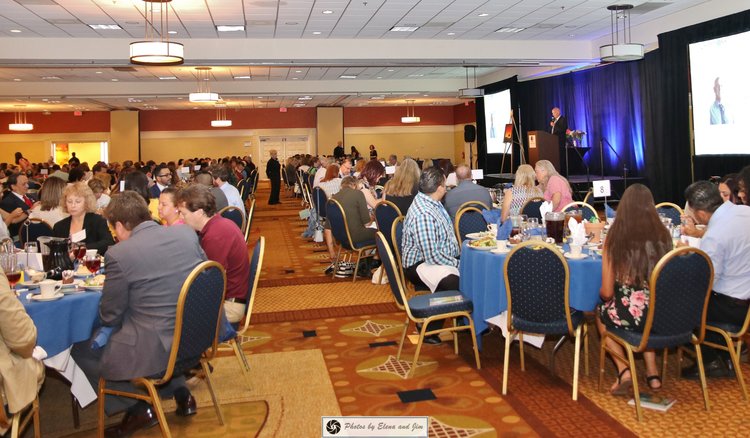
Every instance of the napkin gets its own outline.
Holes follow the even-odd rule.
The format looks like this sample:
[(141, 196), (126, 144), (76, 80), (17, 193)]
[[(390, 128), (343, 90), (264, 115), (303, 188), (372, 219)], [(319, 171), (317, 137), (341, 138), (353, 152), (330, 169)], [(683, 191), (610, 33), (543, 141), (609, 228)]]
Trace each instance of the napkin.
[(616, 214), (615, 210), (611, 208), (608, 204), (609, 203), (605, 203), (604, 206), (605, 206), (605, 210), (606, 218), (615, 218)]
[(226, 342), (236, 337), (237, 333), (235, 329), (228, 320), (226, 316), (225, 312), (222, 312), (220, 325), (219, 332), (219, 342)]
[(571, 237), (570, 245), (584, 245), (586, 242), (586, 237), (585, 228), (583, 223), (578, 223), (574, 218), (570, 218), (568, 223), (568, 227), (570, 231), (570, 239)]
[(498, 229), (496, 237), (497, 240), (507, 240), (510, 236), (512, 229), (512, 222), (509, 217), (508, 219), (498, 226)]
[(542, 220), (542, 224), (546, 226), (545, 217), (546, 213), (550, 212), (553, 210), (553, 206), (551, 202), (547, 201), (541, 204), (539, 209)]
[(501, 223), (500, 218), (501, 220), (501, 210), (496, 209), (492, 209), (488, 210), (483, 209), (482, 214), (485, 220), (489, 224), (496, 224), (500, 225)]
[(111, 336), (114, 329), (113, 327), (107, 327), (105, 326), (100, 328), (93, 341), (92, 340), (91, 348), (95, 350), (101, 349), (106, 345), (108, 341)]

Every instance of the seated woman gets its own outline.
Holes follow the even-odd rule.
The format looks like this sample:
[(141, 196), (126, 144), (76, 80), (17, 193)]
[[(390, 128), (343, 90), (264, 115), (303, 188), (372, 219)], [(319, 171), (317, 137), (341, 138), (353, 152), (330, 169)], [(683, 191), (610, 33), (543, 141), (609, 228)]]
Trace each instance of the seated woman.
[(62, 201), (64, 189), (66, 188), (66, 184), (62, 179), (53, 177), (46, 180), (43, 185), (40, 191), (40, 202), (36, 203), (29, 211), (29, 218), (35, 218), (43, 220), (51, 226), (54, 227), (55, 224), (69, 215), (63, 211)]
[[(342, 179), (341, 186), (341, 190), (332, 197), (342, 205), (346, 218), (346, 220), (351, 238), (354, 244), (361, 242), (374, 241), (375, 237), (376, 229), (367, 227), (371, 226), (373, 221), (369, 213), (367, 202), (364, 195), (358, 186), (358, 180), (352, 176), (348, 176)], [(364, 273), (361, 269), (358, 274), (369, 278), (369, 268), (364, 270)], [(367, 163), (380, 163), (374, 160)]]
[[(376, 160), (371, 160), (366, 163), (360, 176), (362, 184), (361, 192), (362, 192), (367, 202), (368, 209), (372, 211), (380, 201), (377, 197), (374, 189), (380, 179), (385, 176), (385, 170), (382, 164)], [(363, 162), (364, 160), (359, 161)]]
[(383, 192), (385, 200), (392, 202), (399, 208), (401, 214), (405, 216), (417, 193), (421, 173), (417, 163), (410, 158), (406, 158), (402, 162), (396, 169), (395, 173), (391, 179), (385, 184)]
[[(115, 243), (104, 218), (96, 213), (96, 200), (92, 191), (86, 183), (80, 182), (68, 185), (64, 190), (62, 204), (64, 212), (69, 214), (70, 216), (56, 223), (53, 229), (53, 236), (64, 238), (69, 237), (75, 241), (83, 241), (88, 249), (96, 249), (100, 255), (104, 255), (109, 247)], [(85, 233), (84, 237), (79, 238), (81, 232)]]
[(551, 162), (547, 160), (539, 160), (535, 166), (536, 178), (543, 191), (543, 196), (546, 201), (552, 202), (553, 207), (553, 211), (557, 212), (562, 211), (563, 207), (572, 202), (572, 191), (569, 182), (557, 172)]
[(123, 178), (125, 190), (131, 190), (136, 192), (142, 196), (148, 205), (151, 214), (154, 219), (158, 217), (158, 198), (151, 198), (150, 194), (148, 177), (143, 173), (139, 171), (134, 171), (126, 174)]
[(163, 225), (168, 226), (183, 224), (185, 223), (176, 204), (176, 195), (178, 190), (172, 187), (168, 187), (161, 192), (159, 198), (159, 216), (162, 221)]
[(536, 186), (534, 169), (529, 165), (524, 164), (518, 167), (516, 174), (514, 183), (512, 188), (504, 190), (501, 218), (504, 222), (510, 215), (519, 215), (522, 207), (529, 199), (542, 196), (541, 190)]
[(89, 188), (90, 187), (95, 195), (97, 206), (97, 212), (100, 213), (104, 210), (109, 203), (112, 198), (108, 195), (109, 191), (108, 188), (102, 180), (98, 178), (93, 178), (88, 181)]
[[(607, 235), (602, 254), (602, 285), (600, 294), (604, 304), (599, 307), (598, 328), (601, 334), (610, 328), (642, 332), (649, 309), (650, 290), (648, 282), (655, 265), (672, 247), (671, 234), (662, 224), (654, 206), (653, 196), (647, 187), (641, 184), (634, 184), (625, 191), (617, 209), (617, 218), (613, 223)], [(609, 391), (614, 395), (629, 395), (629, 390), (632, 384), (631, 374), (626, 362), (613, 357), (619, 375)], [(650, 350), (643, 353), (646, 369), (646, 382), (652, 390), (659, 389), (662, 384), (658, 374), (654, 351)], [(607, 347), (624, 357), (625, 353), (620, 345), (608, 338)]]
[(325, 175), (319, 184), (319, 187), (324, 190), (324, 191), (329, 199), (336, 193), (340, 190), (341, 179), (339, 176), (339, 164), (329, 164), (325, 169)]

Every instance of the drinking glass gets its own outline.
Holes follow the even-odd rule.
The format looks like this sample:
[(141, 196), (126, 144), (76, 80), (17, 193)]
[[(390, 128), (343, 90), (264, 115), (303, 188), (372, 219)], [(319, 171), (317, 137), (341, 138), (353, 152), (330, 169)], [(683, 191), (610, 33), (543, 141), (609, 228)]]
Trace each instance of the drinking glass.
[(9, 283), (10, 287), (12, 288), (20, 281), (21, 275), (21, 270), (18, 264), (16, 254), (12, 253), (2, 253), (0, 256), (0, 263)]
[(85, 256), (84, 261), (85, 266), (90, 272), (92, 278), (96, 272), (100, 269), (101, 264), (101, 260), (98, 255), (92, 255), (94, 256), (88, 255), (87, 257), (84, 253)]

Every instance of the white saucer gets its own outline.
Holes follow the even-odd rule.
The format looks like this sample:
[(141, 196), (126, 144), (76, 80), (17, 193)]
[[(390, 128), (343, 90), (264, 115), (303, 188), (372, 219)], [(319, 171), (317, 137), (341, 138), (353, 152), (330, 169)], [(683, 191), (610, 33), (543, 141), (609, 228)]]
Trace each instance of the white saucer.
[(479, 240), (483, 238), (487, 237), (491, 235), (491, 233), (485, 232), (477, 232), (475, 233), (470, 233), (466, 234), (466, 238), (472, 240)]
[(20, 286), (25, 287), (31, 289), (35, 289), (39, 287), (39, 286), (38, 282), (29, 281), (25, 281), (23, 282), (19, 282), (16, 287)]
[(510, 248), (506, 246), (506, 247), (503, 248), (499, 247), (492, 249), (491, 252), (495, 254), (506, 254), (511, 251), (511, 248)]
[(578, 260), (586, 258), (589, 255), (581, 253), (579, 256), (574, 256), (569, 252), (565, 252), (564, 255), (566, 258), (574, 260)]
[(64, 294), (60, 292), (59, 292), (54, 295), (47, 297), (45, 297), (41, 295), (33, 295), (29, 298), (34, 301), (51, 301), (56, 300), (61, 298), (65, 295)]

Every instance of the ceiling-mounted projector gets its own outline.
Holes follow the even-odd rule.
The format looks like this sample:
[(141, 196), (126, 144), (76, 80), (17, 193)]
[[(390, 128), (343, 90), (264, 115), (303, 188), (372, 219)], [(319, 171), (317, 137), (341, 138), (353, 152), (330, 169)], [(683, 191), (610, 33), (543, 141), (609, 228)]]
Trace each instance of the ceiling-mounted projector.
[(471, 99), (481, 97), (484, 95), (484, 90), (480, 88), (465, 88), (459, 90), (458, 97), (462, 99)]

